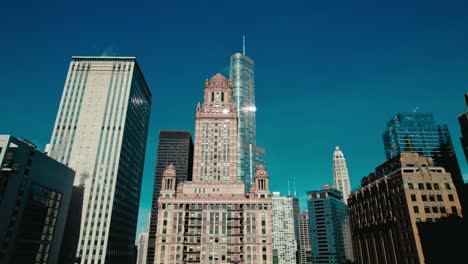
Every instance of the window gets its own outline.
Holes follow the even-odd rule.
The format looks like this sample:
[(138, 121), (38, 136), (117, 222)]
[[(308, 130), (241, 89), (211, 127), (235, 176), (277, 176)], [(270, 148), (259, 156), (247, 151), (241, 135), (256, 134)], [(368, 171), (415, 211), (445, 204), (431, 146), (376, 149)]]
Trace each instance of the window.
[(437, 201), (443, 201), (442, 195), (437, 195)]
[(413, 206), (414, 213), (419, 213), (419, 207), (417, 206)]
[(427, 196), (425, 195), (421, 195), (422, 202), (423, 201), (427, 201)]
[(454, 198), (452, 194), (449, 194), (448, 197), (449, 201), (454, 201)]
[(440, 209), (436, 206), (432, 206), (432, 212), (434, 213), (438, 213), (438, 209)]
[(445, 186), (447, 190), (451, 190), (451, 187), (449, 183), (445, 183)]
[(424, 206), (424, 209), (425, 213), (430, 213), (430, 209), (429, 206)]
[(440, 212), (443, 214), (447, 213), (446, 212), (446, 210), (445, 206), (441, 206), (440, 208)]
[(414, 188), (413, 183), (408, 183), (408, 186), (410, 190), (414, 190)]
[(436, 190), (440, 190), (439, 184), (437, 183), (434, 184), (434, 189)]
[(421, 222), (421, 218), (416, 218), (416, 222), (418, 223)]
[(418, 186), (419, 190), (424, 190), (424, 184), (423, 183), (419, 183)]
[(430, 183), (426, 183), (426, 186), (427, 190), (432, 190), (432, 184)]
[(416, 195), (415, 194), (411, 194), (411, 201), (416, 201), (417, 199), (416, 200)]
[(435, 196), (432, 194), (429, 195), (429, 200), (431, 201), (435, 201)]
[(451, 208), (452, 214), (457, 214), (458, 213), (457, 208), (456, 206), (452, 206)]

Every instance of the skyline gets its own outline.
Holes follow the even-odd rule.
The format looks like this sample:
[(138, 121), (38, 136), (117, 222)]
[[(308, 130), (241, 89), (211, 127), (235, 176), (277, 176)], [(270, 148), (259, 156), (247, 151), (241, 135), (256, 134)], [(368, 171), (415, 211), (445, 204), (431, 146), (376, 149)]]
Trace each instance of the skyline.
[[(128, 11), (136, 11), (152, 15), (144, 21), (124, 16), (119, 24), (100, 16), (106, 4), (96, 3), (97, 10), (90, 10), (84, 25), (94, 25), (93, 30), (82, 32), (78, 20), (68, 18), (81, 17), (87, 5), (80, 3), (72, 8), (58, 2), (50, 9), (47, 2), (39, 11), (23, 9), (16, 3), (6, 3), (2, 24), (15, 26), (1, 29), (6, 41), (1, 43), (3, 62), (0, 66), (0, 77), (3, 81), (0, 103), (8, 114), (0, 117), (2, 125), (1, 133), (31, 140), (42, 149), (50, 140), (71, 56), (96, 55), (136, 56), (153, 94), (153, 100), (139, 215), (141, 223), (145, 222), (151, 202), (159, 130), (188, 130), (193, 133), (194, 124), (193, 115), (203, 87), (204, 80), (220, 72), (227, 76), (230, 55), (242, 51), (242, 32), (246, 34), (246, 54), (256, 62), (257, 144), (265, 148), (265, 163), (271, 177), (271, 190), (286, 193), (286, 180), (295, 177), (301, 208), (305, 209), (306, 191), (321, 188), (323, 184), (333, 182), (332, 155), (335, 145), (339, 145), (346, 154), (352, 189), (358, 187), (360, 179), (386, 160), (382, 138), (388, 120), (397, 112), (410, 112), (418, 106), (420, 112), (433, 112), (437, 123), (447, 123), (465, 180), (468, 171), (459, 140), (460, 132), (456, 115), (465, 112), (463, 96), (468, 86), (468, 39), (468, 18), (462, 16), (467, 10), (467, 3), (427, 3), (421, 6), (415, 3), (396, 3), (390, 6), (371, 4), (364, 8), (345, 5), (335, 10), (325, 3), (281, 9), (273, 3), (270, 7), (255, 6), (240, 25), (222, 17), (233, 19), (241, 7), (225, 10), (210, 3), (205, 6), (193, 6), (193, 11), (182, 10), (178, 16), (165, 15), (177, 7), (167, 3), (152, 13), (140, 7), (130, 7)], [(297, 131), (291, 139), (303, 134), (303, 139), (296, 143), (287, 138), (292, 128)], [(358, 117), (348, 119), (343, 113)], [(122, 11), (129, 7), (115, 6)]]

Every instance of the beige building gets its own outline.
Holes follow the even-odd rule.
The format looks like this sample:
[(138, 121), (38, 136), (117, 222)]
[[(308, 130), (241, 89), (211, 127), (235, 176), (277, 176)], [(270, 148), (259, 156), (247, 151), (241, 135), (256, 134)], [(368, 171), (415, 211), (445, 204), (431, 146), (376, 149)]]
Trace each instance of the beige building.
[(422, 246), (417, 225), (418, 222), (436, 222), (450, 214), (456, 214), (461, 217), (461, 208), (457, 193), (450, 174), (441, 167), (435, 167), (431, 158), (421, 157), (416, 153), (403, 153), (376, 168), (376, 172), (362, 179), (362, 187), (352, 193), (348, 199), (349, 214), (353, 240), (354, 253), (357, 263), (425, 263), (425, 252)]
[(177, 182), (175, 166), (170, 165), (164, 170), (162, 186), (158, 204), (159, 210), (156, 240), (156, 254), (155, 263), (272, 263), (272, 239), (271, 214), (272, 202), (269, 192), (269, 182), (267, 170), (262, 165), (256, 168), (254, 181), (248, 193), (244, 191), (244, 182), (237, 179), (237, 139), (238, 131), (237, 124), (238, 118), (236, 108), (232, 101), (232, 84), (220, 73), (205, 82), (203, 105), (198, 104), (196, 112), (195, 147), (194, 149), (193, 181)]

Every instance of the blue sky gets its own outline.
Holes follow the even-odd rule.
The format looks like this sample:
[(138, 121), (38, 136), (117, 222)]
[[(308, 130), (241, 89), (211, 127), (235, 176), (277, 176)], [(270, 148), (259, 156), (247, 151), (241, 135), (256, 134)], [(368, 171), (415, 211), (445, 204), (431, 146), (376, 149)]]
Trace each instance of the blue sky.
[(158, 131), (170, 129), (193, 130), (196, 103), (202, 99), (204, 80), (219, 72), (227, 74), (230, 55), (242, 50), (242, 33), (247, 37), (247, 55), (256, 61), (257, 144), (266, 148), (266, 164), (271, 176), (271, 190), (287, 193), (287, 179), (296, 178), (298, 194), (305, 210), (305, 192), (332, 182), (332, 154), (336, 145), (340, 146), (346, 157), (353, 187), (357, 187), (361, 178), (385, 161), (381, 136), (387, 122), (395, 113), (411, 111), (417, 107), (422, 112), (433, 112), (439, 122), (448, 124), (465, 179), (468, 180), (468, 168), (461, 150), (457, 114), (465, 111), (463, 95), (468, 89), (468, 2), (460, 1), (293, 1), (254, 3), (250, 1), (121, 1), (30, 1), (10, 1), (1, 4), (0, 13), (0, 92), (0, 105), (3, 111), (0, 117), (0, 134), (11, 134), (29, 139), (42, 148), (50, 139), (70, 59), (74, 55), (107, 55), (136, 56), (153, 93), (153, 102), (141, 199), (139, 231), (145, 227), (151, 200)]

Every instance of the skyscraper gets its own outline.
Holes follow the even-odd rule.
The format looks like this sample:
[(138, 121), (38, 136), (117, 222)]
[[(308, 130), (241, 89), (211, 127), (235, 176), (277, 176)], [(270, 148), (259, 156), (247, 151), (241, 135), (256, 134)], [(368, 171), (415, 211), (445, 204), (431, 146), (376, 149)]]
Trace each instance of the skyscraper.
[(25, 140), (18, 139), (8, 135), (0, 135), (0, 263), (35, 263), (40, 264), (57, 263), (62, 240), (69, 239), (63, 236), (71, 195), (75, 171), (40, 152), (36, 146)]
[(309, 213), (311, 245), (312, 263), (316, 264), (323, 263), (343, 263), (347, 260), (353, 260), (352, 248), (347, 209), (347, 205), (343, 202), (341, 191), (332, 188), (326, 184), (323, 189), (307, 192), (308, 196), (308, 209)]
[(50, 144), (47, 149), (52, 157), (76, 170), (75, 186), (84, 183), (85, 188), (78, 255), (81, 259), (81, 263), (128, 263), (136, 260), (134, 248), (141, 185), (151, 102), (151, 93), (140, 69), (134, 57), (72, 57)]
[[(463, 113), (465, 114), (460, 114), (458, 117), (459, 122), (462, 136), (460, 139), (463, 149), (466, 160), (468, 163), (468, 112)], [(468, 93), (466, 93), (464, 97), (465, 99), (465, 103), (468, 111)]]
[(245, 193), (244, 182), (237, 179), (237, 112), (232, 100), (232, 84), (220, 73), (205, 82), (203, 106), (198, 103), (196, 110), (195, 142), (193, 174), (193, 181), (177, 182), (176, 167), (170, 163), (163, 172), (163, 180), (158, 203), (159, 208), (156, 241), (156, 256), (155, 263), (168, 263), (165, 261), (201, 263), (272, 263), (271, 211), (272, 205), (269, 189), (269, 176), (264, 166), (257, 166), (254, 183), (250, 187), (250, 192)]
[(152, 208), (151, 216), (149, 226), (148, 250), (147, 263), (149, 264), (153, 264), (155, 259), (155, 249), (158, 214), (158, 203), (162, 182), (163, 171), (169, 164), (173, 164), (177, 171), (177, 182), (189, 181), (192, 180), (193, 152), (193, 145), (191, 136), (189, 131), (160, 131), (157, 155), (156, 170), (154, 182)]
[(300, 252), (299, 256), (300, 256), (298, 264), (312, 264), (310, 233), (309, 220), (309, 215), (308, 211), (304, 211), (303, 213), (299, 214), (298, 218), (299, 232), (299, 248)]
[(383, 135), (384, 146), (387, 160), (397, 156), (403, 152), (414, 152), (424, 157), (432, 157), (435, 165), (444, 167), (451, 175), (454, 184), (460, 197), (462, 197), (462, 191), (464, 183), (461, 172), (452, 143), (448, 128), (446, 124), (441, 125), (435, 123), (434, 116), (430, 113), (399, 113), (392, 118), (387, 124), (387, 129)]
[[(349, 200), (349, 214), (354, 250), (357, 263), (369, 264), (392, 263), (432, 263), (430, 258), (425, 260), (427, 253), (421, 242), (421, 231), (418, 227), (418, 223), (427, 222), (427, 223), (438, 222), (444, 217), (451, 214), (462, 216), (460, 203), (453, 183), (450, 174), (446, 172), (444, 168), (435, 166), (431, 158), (421, 156), (417, 153), (402, 153), (377, 167), (374, 172), (363, 178), (361, 182), (362, 187), (351, 194)], [(439, 248), (443, 248), (443, 244), (453, 243), (453, 237), (446, 240), (432, 241), (432, 243), (439, 243)], [(452, 255), (447, 251), (440, 254)], [(447, 259), (453, 259), (449, 255)], [(446, 231), (452, 229), (447, 227)]]
[(235, 104), (238, 114), (238, 176), (239, 180), (244, 180), (246, 192), (253, 180), (256, 166), (264, 164), (264, 149), (260, 147), (256, 146), (256, 114), (255, 93), (254, 70), (254, 61), (245, 55), (245, 44), (243, 53), (236, 53), (231, 56), (230, 65), (230, 80), (232, 84), (234, 106)]
[(147, 258), (148, 240), (148, 233), (146, 232), (144, 232), (140, 234), (138, 241), (138, 249), (137, 264), (146, 264), (147, 262)]
[(273, 218), (272, 227), (273, 249), (277, 253), (278, 264), (283, 264), (296, 263), (296, 257), (297, 245), (295, 233), (295, 224), (294, 224), (296, 216), (294, 211), (293, 200), (291, 197), (280, 196), (280, 192), (273, 192), (272, 199), (272, 220)]
[(342, 152), (337, 145), (334, 153), (333, 156), (333, 164), (334, 184), (335, 188), (341, 191), (343, 195), (343, 200), (347, 205), (347, 199), (350, 193), (351, 188), (350, 185), (350, 181), (348, 171), (346, 164), (346, 161)]

